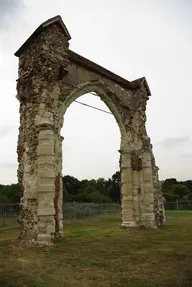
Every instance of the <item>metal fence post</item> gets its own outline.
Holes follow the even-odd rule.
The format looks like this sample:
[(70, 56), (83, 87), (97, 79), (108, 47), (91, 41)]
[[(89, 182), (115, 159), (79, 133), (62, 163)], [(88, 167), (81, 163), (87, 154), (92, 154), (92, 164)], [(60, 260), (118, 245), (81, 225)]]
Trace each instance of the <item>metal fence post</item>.
[(92, 212), (91, 213), (92, 209), (91, 211), (92, 205), (92, 203), (90, 203), (89, 206), (89, 217), (91, 220)]
[(177, 199), (176, 202), (176, 210), (179, 210), (178, 201)]
[(76, 219), (76, 206), (74, 201), (73, 215), (73, 219)]
[(5, 221), (4, 212), (2, 212), (2, 224), (4, 228), (5, 226)]
[(100, 205), (100, 210), (101, 216), (102, 218), (103, 209), (102, 202)]

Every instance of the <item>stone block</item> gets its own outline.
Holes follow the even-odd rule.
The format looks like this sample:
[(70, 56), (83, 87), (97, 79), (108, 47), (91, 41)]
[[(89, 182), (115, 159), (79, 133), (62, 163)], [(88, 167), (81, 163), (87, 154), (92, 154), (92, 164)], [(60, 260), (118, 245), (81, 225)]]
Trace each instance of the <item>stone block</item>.
[(62, 231), (63, 231), (63, 220), (64, 219), (60, 218), (59, 223), (59, 230)]
[(39, 184), (37, 188), (38, 193), (50, 193), (51, 191), (52, 195), (55, 191), (55, 187), (54, 183), (50, 184)]
[(131, 201), (126, 201), (125, 203), (123, 200), (121, 206), (123, 210), (129, 211), (130, 209), (132, 212), (133, 202)]
[(37, 172), (37, 176), (40, 177), (44, 177), (45, 178), (46, 177), (51, 178), (55, 177), (55, 173), (53, 169), (40, 168), (42, 169), (39, 168)]
[(24, 172), (26, 173), (30, 173), (32, 166), (31, 164), (27, 164), (25, 161), (24, 168)]
[(151, 182), (144, 182), (143, 185), (144, 194), (150, 193), (153, 194), (153, 183)]
[[(40, 164), (42, 165), (38, 165), (37, 170), (37, 172), (45, 171), (48, 172), (49, 175), (47, 177), (55, 177), (55, 165), (49, 164)], [(52, 173), (53, 171), (53, 175), (51, 176), (50, 176), (50, 172)], [(44, 177), (43, 175), (42, 177)]]
[(54, 204), (53, 199), (54, 201), (53, 194), (54, 193), (50, 192), (48, 193), (38, 193), (38, 209), (43, 209), (54, 208)]
[(55, 221), (54, 216), (55, 215), (42, 215), (40, 216), (39, 217), (39, 222), (44, 222), (45, 224), (49, 223), (47, 224), (54, 224)]
[(44, 145), (42, 146), (46, 145), (44, 146), (49, 145), (54, 145), (54, 137), (49, 137), (51, 138), (47, 138), (39, 139), (39, 145)]
[(151, 154), (146, 152), (142, 154), (142, 164), (143, 168), (147, 167), (151, 167)]
[(40, 130), (38, 138), (40, 140), (46, 139), (50, 139), (54, 138), (54, 131), (52, 130), (46, 129), (48, 130)]
[(129, 190), (132, 189), (132, 182), (126, 181), (121, 181), (121, 187), (122, 191), (129, 189)]
[(53, 208), (48, 208), (40, 209), (38, 208), (37, 212), (38, 216), (48, 216), (56, 214), (55, 213), (55, 209)]
[(130, 220), (123, 220), (122, 225), (121, 223), (121, 227), (126, 228), (137, 227), (137, 225), (136, 221)]
[(40, 233), (46, 233), (46, 223), (44, 222), (38, 222), (38, 228)]
[(121, 191), (122, 195), (128, 195), (126, 196), (131, 195), (132, 195), (132, 189), (133, 191), (132, 187), (128, 186), (127, 184), (123, 184), (121, 187)]
[(54, 119), (53, 118), (53, 113), (48, 111), (45, 111), (44, 116), (46, 118)]
[(25, 195), (27, 198), (28, 199), (36, 199), (37, 197), (37, 189), (36, 180), (35, 176), (28, 173), (25, 173), (25, 176), (23, 180), (23, 186), (25, 191)]
[(146, 214), (145, 212), (145, 220), (148, 221), (155, 221), (155, 218), (153, 213), (150, 213)]
[(133, 196), (131, 195), (126, 195), (128, 194), (124, 195), (123, 193), (122, 200), (123, 203), (128, 203), (132, 201), (133, 200)]
[(51, 234), (55, 233), (55, 225), (47, 225), (46, 228), (46, 234), (50, 234), (53, 233)]
[(50, 242), (52, 238), (53, 237), (49, 234), (38, 234), (37, 237), (37, 241), (44, 242)]
[(121, 156), (121, 166), (124, 167), (124, 166), (127, 167), (131, 167), (131, 152), (129, 153), (123, 153), (122, 151)]
[(37, 182), (38, 186), (43, 185), (52, 185), (53, 184), (54, 186), (55, 180), (55, 174), (54, 177), (49, 177), (45, 176), (45, 177), (38, 178), (38, 184)]
[(46, 227), (46, 223), (43, 221), (39, 221), (38, 223), (38, 227), (41, 228), (45, 228)]
[(136, 188), (134, 187), (132, 191), (133, 196), (136, 197), (140, 194), (141, 194), (141, 188)]
[(42, 117), (40, 115), (36, 115), (35, 118), (35, 125), (37, 125), (38, 126), (41, 122)]
[(51, 199), (50, 197), (50, 200), (45, 200), (41, 199), (43, 200), (38, 199), (38, 209), (41, 210), (54, 208), (53, 198)]
[(133, 216), (133, 213), (127, 214), (123, 214), (122, 212), (122, 222), (129, 221), (134, 221), (135, 220)]
[(53, 155), (55, 154), (54, 149), (54, 145), (52, 144), (48, 145), (38, 145), (37, 150), (37, 155)]
[(140, 214), (134, 214), (134, 217), (137, 223), (139, 224), (139, 223), (141, 219)]
[(38, 114), (41, 116), (43, 116), (44, 113), (46, 109), (46, 105), (44, 103), (40, 103), (39, 108)]
[(132, 172), (131, 168), (126, 168), (128, 169), (123, 169), (121, 173), (121, 182), (125, 182), (123, 181), (127, 182), (132, 183)]
[(150, 193), (144, 193), (144, 200), (146, 204), (153, 204), (154, 200), (154, 196), (152, 192)]
[(152, 170), (149, 166), (148, 168), (143, 168), (143, 181), (146, 182), (152, 182), (153, 178), (152, 175)]

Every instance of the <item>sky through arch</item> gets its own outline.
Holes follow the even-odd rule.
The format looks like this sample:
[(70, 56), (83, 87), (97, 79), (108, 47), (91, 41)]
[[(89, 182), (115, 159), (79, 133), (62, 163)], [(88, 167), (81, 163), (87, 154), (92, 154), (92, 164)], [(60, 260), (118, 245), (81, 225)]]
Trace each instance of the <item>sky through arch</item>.
[[(64, 124), (60, 134), (65, 137), (64, 138), (62, 149), (63, 153), (63, 176), (68, 174), (76, 177), (80, 179), (89, 178), (87, 179), (103, 177), (107, 179), (109, 177), (119, 169), (119, 153), (118, 151), (120, 147), (120, 132), (119, 127), (113, 115), (102, 112), (82, 105), (75, 102), (73, 102), (68, 108), (64, 116)], [(104, 102), (100, 100), (100, 98), (91, 94), (86, 94), (78, 98), (78, 101), (91, 105), (104, 110), (110, 112), (108, 108)]]

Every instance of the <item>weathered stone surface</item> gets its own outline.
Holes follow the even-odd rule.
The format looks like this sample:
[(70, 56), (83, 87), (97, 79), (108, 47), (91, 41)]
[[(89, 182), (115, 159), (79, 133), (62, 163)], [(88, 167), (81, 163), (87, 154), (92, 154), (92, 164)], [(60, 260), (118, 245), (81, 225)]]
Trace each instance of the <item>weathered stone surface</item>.
[(38, 217), (39, 216), (47, 216), (54, 215), (55, 214), (55, 210), (54, 207), (50, 207), (52, 208), (41, 208), (37, 210)]
[(150, 93), (146, 79), (144, 78), (130, 82), (110, 72), (98, 65), (69, 50), (69, 42), (70, 37), (60, 17), (55, 17), (35, 31), (34, 35), (15, 53), (19, 58), (19, 78), (17, 82), (17, 97), (20, 102), (20, 125), (17, 151), (18, 155), (18, 180), (21, 187), (21, 213), (19, 219), (21, 230), (21, 237), (47, 244), (51, 242), (54, 237), (63, 237), (62, 208), (63, 199), (62, 180), (62, 139), (60, 132), (63, 125), (64, 114), (71, 103), (85, 93), (94, 92), (104, 101), (114, 116), (119, 127), (121, 135), (120, 155), (122, 227), (145, 227), (152, 228), (165, 222), (163, 199), (158, 177), (158, 170), (155, 164), (151, 143), (146, 131), (146, 106)]
[(43, 145), (39, 145), (37, 148), (37, 155), (54, 155), (54, 145), (52, 144), (47, 143), (45, 146), (45, 144)]
[(50, 245), (48, 244), (51, 243), (52, 236), (49, 234), (38, 234), (37, 239), (37, 241), (41, 242), (46, 245), (46, 244)]
[(39, 140), (44, 139), (50, 139), (51, 137), (51, 140), (54, 136), (54, 131), (53, 133), (52, 129), (48, 128), (50, 129), (42, 129), (38, 136), (38, 138)]
[(37, 192), (39, 193), (43, 193), (46, 192), (44, 193), (53, 192), (54, 195), (55, 187), (53, 184), (40, 184), (38, 185), (37, 186)]

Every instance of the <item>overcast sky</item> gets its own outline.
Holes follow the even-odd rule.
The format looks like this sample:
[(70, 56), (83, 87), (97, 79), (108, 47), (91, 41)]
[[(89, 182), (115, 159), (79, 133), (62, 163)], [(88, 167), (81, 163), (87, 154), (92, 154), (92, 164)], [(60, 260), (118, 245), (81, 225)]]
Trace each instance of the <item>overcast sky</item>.
[[(13, 54), (42, 22), (53, 16), (60, 14), (71, 35), (70, 48), (80, 54), (116, 73), (130, 81), (145, 76), (149, 84), (152, 94), (147, 106), (147, 130), (153, 144), (157, 164), (160, 168), (160, 179), (175, 177), (181, 180), (192, 179), (192, 116), (191, 112), (192, 106), (191, 84), (192, 66), (192, 1), (188, 0), (96, 0), (52, 0), (0, 0), (0, 90), (1, 94), (0, 115), (0, 183), (8, 183), (17, 182), (17, 156), (16, 152), (19, 122), (19, 102), (15, 99), (18, 60)], [(88, 178), (109, 177), (119, 168), (119, 154), (120, 136), (119, 129), (113, 116), (73, 103), (69, 108), (65, 116), (65, 125), (61, 132), (64, 137), (63, 148), (64, 159), (63, 164), (63, 174), (69, 174), (79, 178)], [(107, 110), (105, 104), (92, 95), (83, 95), (79, 100), (103, 109)]]

